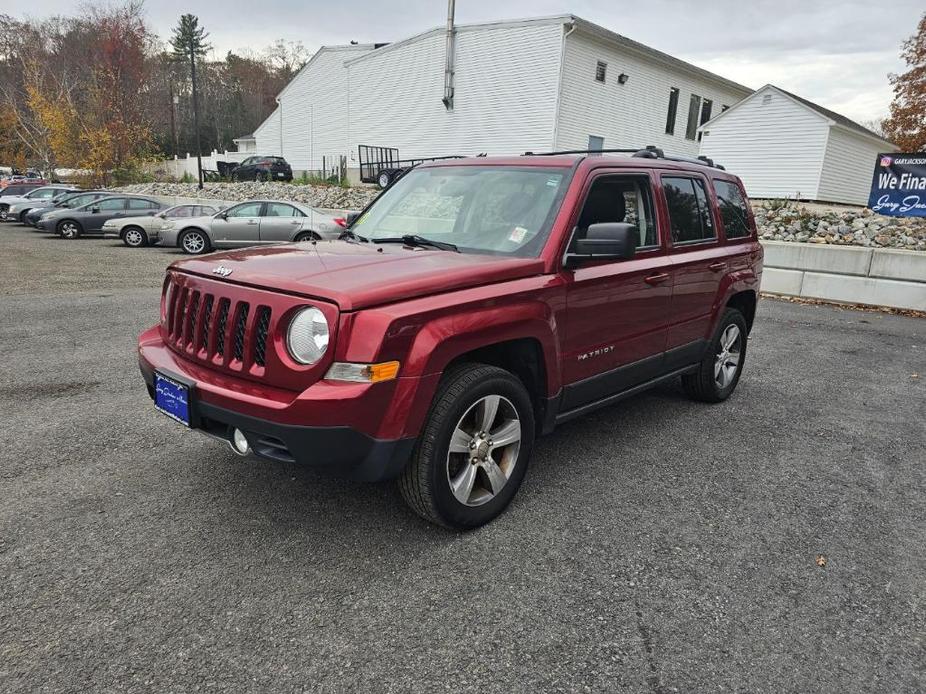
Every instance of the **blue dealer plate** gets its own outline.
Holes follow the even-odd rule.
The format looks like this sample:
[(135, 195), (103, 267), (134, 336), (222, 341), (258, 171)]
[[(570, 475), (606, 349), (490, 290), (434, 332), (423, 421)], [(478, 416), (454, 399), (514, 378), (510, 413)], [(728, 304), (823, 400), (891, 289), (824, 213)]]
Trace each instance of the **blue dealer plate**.
[(190, 387), (155, 371), (154, 375), (155, 405), (156, 409), (186, 426), (190, 427)]

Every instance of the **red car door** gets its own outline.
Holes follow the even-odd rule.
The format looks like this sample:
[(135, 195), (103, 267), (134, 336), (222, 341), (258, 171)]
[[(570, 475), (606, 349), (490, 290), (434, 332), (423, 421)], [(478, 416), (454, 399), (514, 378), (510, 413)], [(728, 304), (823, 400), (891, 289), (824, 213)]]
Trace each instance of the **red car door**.
[(669, 319), (666, 363), (670, 371), (698, 360), (703, 351), (712, 325), (713, 307), (727, 264), (719, 250), (718, 223), (711, 204), (710, 189), (705, 178), (695, 173), (666, 173), (661, 176), (662, 199), (669, 228), (669, 245), (672, 271), (672, 291)]
[(589, 180), (586, 186), (584, 203), (577, 219), (570, 246), (594, 223), (627, 222), (636, 225), (640, 238), (635, 256), (629, 260), (588, 262), (565, 270), (567, 278), (567, 309), (564, 316), (563, 371), (564, 392), (560, 408), (565, 411), (598, 401), (659, 375), (662, 371), (668, 324), (667, 316), (671, 286), (665, 247), (658, 234), (651, 176), (645, 172), (614, 172), (603, 170)]

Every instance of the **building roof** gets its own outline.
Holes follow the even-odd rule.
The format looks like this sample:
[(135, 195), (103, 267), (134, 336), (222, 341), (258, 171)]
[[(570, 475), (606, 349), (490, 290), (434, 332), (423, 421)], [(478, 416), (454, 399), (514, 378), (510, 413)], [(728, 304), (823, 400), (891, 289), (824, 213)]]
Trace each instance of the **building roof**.
[(699, 127), (698, 130), (709, 130), (716, 123), (733, 111), (741, 104), (754, 98), (759, 94), (769, 91), (775, 91), (790, 99), (801, 106), (813, 112), (817, 115), (827, 120), (832, 124), (866, 137), (876, 139), (895, 148), (895, 145), (881, 135), (840, 114), (771, 84), (766, 84), (751, 95), (729, 109), (719, 114)]
[[(742, 92), (744, 97), (753, 91), (752, 89), (704, 69), (616, 33), (592, 22), (572, 14), (558, 15), (469, 24), (459, 24), (454, 27), (458, 31), (469, 31), (549, 24), (573, 25), (581, 30), (608, 42), (615, 43), (647, 58), (721, 84), (734, 91)], [(358, 57), (347, 60), (344, 64), (352, 64), (374, 58), (385, 53), (432, 36), (445, 33), (447, 27), (439, 26), (365, 53)]]

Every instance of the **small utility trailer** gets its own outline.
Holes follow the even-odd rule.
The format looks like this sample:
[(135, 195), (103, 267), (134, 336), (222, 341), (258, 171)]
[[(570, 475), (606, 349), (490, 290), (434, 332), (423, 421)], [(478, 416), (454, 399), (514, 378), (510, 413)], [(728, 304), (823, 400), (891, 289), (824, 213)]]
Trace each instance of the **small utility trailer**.
[(363, 145), (358, 145), (358, 156), (361, 181), (367, 183), (376, 183), (381, 188), (385, 188), (410, 169), (423, 162), (463, 157), (458, 155), (409, 159), (401, 159), (398, 148)]

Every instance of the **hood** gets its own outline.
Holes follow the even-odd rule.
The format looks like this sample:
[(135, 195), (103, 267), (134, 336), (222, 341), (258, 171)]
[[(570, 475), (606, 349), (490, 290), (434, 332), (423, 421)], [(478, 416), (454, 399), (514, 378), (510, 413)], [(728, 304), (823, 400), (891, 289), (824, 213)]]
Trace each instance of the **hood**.
[(543, 273), (543, 261), (535, 258), (515, 258), (405, 247), (400, 244), (378, 244), (341, 241), (319, 241), (312, 243), (286, 244), (213, 254), (175, 262), (171, 269), (216, 279), (220, 276), (212, 271), (220, 267), (231, 271), (224, 281), (335, 301), (343, 311), (353, 310), (491, 283), (517, 279)]

